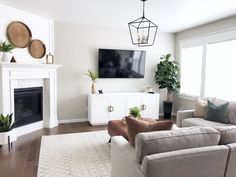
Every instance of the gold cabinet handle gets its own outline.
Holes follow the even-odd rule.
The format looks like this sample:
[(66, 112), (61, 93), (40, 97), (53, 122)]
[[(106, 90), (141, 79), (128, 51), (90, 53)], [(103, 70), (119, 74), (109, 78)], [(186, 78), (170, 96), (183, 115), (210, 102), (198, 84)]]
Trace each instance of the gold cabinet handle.
[(114, 110), (114, 107), (112, 105), (111, 107), (111, 112), (115, 111)]
[(141, 110), (146, 110), (146, 105), (144, 104), (142, 105), (141, 106)]
[(114, 111), (114, 107), (112, 106), (108, 106), (108, 112), (113, 112)]

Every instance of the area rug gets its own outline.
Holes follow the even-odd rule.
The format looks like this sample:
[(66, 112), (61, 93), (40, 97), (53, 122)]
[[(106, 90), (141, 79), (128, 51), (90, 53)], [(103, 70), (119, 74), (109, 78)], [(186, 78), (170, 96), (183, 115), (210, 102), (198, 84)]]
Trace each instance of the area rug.
[(109, 138), (107, 131), (98, 131), (94, 132), (80, 133), (57, 135), (45, 136), (42, 137), (40, 153), (39, 160), (38, 173), (38, 177), (110, 177), (111, 171), (110, 148), (110, 144), (107, 143)]

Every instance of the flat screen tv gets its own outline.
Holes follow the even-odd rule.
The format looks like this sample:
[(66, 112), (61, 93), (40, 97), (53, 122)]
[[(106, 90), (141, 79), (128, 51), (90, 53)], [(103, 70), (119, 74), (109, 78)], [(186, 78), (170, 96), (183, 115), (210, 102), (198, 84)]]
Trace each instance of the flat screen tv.
[(106, 49), (99, 49), (99, 67), (98, 72), (99, 78), (144, 78), (145, 69), (145, 65), (146, 51), (132, 50), (126, 50)]

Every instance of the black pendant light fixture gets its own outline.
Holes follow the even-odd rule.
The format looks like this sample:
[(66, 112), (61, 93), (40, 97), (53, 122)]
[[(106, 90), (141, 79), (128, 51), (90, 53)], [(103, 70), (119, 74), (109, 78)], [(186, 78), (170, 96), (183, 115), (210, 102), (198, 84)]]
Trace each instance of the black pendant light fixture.
[(141, 0), (143, 3), (143, 16), (129, 23), (128, 24), (131, 38), (133, 45), (137, 45), (140, 47), (150, 46), (154, 45), (155, 40), (158, 27), (158, 26), (151, 21), (146, 18), (145, 15), (145, 1), (147, 0)]

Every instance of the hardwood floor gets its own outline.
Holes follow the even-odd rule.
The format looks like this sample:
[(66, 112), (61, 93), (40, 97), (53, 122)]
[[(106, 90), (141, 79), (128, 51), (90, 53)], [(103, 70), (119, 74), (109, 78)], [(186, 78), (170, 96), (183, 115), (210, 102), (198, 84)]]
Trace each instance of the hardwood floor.
[(37, 177), (37, 171), (39, 156), (40, 146), (41, 140), (41, 136), (45, 135), (64, 134), (70, 133), (85, 132), (101, 130), (106, 130), (108, 126), (98, 126), (94, 127), (87, 123), (73, 123), (69, 124), (62, 124), (57, 127), (50, 129), (44, 129), (34, 132), (30, 134), (19, 137), (17, 141), (13, 145), (12, 151), (9, 154), (8, 149), (6, 144), (0, 148), (0, 177)]

